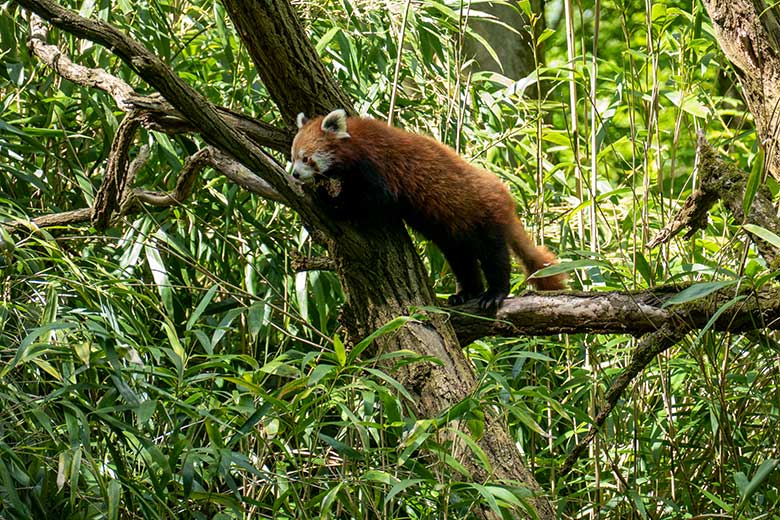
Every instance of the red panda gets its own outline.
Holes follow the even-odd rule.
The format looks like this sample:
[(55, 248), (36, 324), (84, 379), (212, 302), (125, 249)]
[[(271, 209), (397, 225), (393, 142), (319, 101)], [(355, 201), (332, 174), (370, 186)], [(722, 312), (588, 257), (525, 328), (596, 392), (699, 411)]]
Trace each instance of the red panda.
[[(556, 257), (544, 247), (536, 247), (515, 213), (515, 203), (507, 188), (495, 175), (468, 163), (452, 149), (431, 138), (410, 133), (376, 120), (348, 117), (344, 110), (335, 110), (327, 115), (308, 119), (301, 112), (297, 119), (298, 130), (292, 145), (293, 177), (305, 183), (313, 182), (321, 187), (314, 192), (337, 217), (381, 223), (382, 219), (401, 218), (440, 248), (457, 280), (457, 292), (448, 299), (455, 306), (477, 297), (482, 310), (500, 306), (509, 291), (511, 266), (509, 248), (518, 256), (528, 274), (557, 262)], [(566, 274), (530, 280), (538, 290), (557, 290), (565, 288)], [(324, 189), (321, 180), (332, 180), (339, 187)], [(480, 267), (487, 283), (487, 291), (483, 286)]]

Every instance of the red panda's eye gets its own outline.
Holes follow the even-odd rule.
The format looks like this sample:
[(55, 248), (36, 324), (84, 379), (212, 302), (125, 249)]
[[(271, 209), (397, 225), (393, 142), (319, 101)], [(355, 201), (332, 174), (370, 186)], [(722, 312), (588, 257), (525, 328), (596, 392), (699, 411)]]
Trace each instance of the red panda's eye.
[(304, 156), (302, 160), (303, 163), (308, 165), (310, 161), (309, 157)]

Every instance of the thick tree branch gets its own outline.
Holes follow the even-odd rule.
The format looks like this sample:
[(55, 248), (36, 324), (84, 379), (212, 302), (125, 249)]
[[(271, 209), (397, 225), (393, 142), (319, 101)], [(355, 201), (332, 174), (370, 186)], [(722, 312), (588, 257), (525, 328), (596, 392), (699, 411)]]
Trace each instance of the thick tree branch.
[[(135, 95), (127, 100), (127, 104), (138, 112), (142, 124), (147, 128), (171, 134), (182, 133), (198, 133), (199, 129), (162, 97), (158, 95), (146, 96)], [(215, 106), (216, 110), (222, 115), (228, 124), (245, 135), (256, 144), (282, 153), (286, 156), (289, 155), (291, 144), (295, 133), (291, 130), (282, 130), (274, 126), (233, 111), (227, 108)]]
[(633, 293), (538, 295), (532, 293), (506, 300), (494, 321), (470, 315), (452, 313), (453, 325), (463, 345), (485, 335), (539, 335), (548, 334), (557, 329), (561, 332), (619, 333), (644, 334), (633, 353), (629, 364), (611, 385), (605, 396), (605, 403), (594, 420), (588, 433), (569, 454), (560, 470), (562, 476), (568, 474), (598, 432), (633, 379), (646, 368), (658, 354), (678, 343), (689, 331), (708, 327), (712, 330), (735, 332), (763, 329), (780, 330), (780, 287), (773, 286), (754, 292), (750, 289), (727, 288), (695, 301), (664, 307), (664, 303), (677, 293), (677, 288), (664, 287)]
[(175, 188), (170, 192), (154, 192), (145, 190), (133, 189), (127, 194), (127, 198), (123, 206), (128, 209), (131, 204), (133, 204), (133, 200), (156, 207), (167, 207), (180, 204), (190, 196), (192, 192), (199, 173), (206, 167), (211, 164), (209, 150), (209, 148), (204, 148), (195, 153), (186, 160), (179, 174)]
[[(190, 121), (208, 143), (237, 158), (252, 171), (263, 177), (310, 226), (322, 232), (347, 295), (343, 321), (351, 338), (363, 337), (391, 319), (407, 313), (410, 307), (425, 307), (433, 304), (433, 295), (426, 272), (400, 220), (390, 219), (381, 226), (359, 229), (342, 222), (335, 222), (307, 199), (300, 197), (284, 172), (256, 146), (226, 120), (218, 110), (171, 71), (169, 67), (140, 44), (109, 24), (83, 18), (49, 0), (14, 0), (62, 29), (105, 46), (113, 51)], [(339, 106), (350, 108), (346, 98), (331, 80), (325, 81), (309, 71), (322, 67), (311, 44), (294, 21), (291, 5), (274, 0), (269, 2), (244, 2), (233, 4), (240, 13), (248, 13), (248, 20), (270, 21), (271, 25), (243, 26), (242, 35), (254, 32), (261, 38), (299, 50), (291, 55), (280, 55), (276, 47), (266, 46), (258, 51), (263, 54), (263, 78), (275, 73), (282, 82), (278, 89), (269, 88), (285, 118), (291, 121), (297, 112), (310, 110), (312, 99), (325, 100), (327, 109)], [(435, 417), (478, 390), (473, 369), (460, 348), (451, 327), (441, 315), (433, 315), (427, 323), (411, 322), (391, 336), (380, 338), (375, 345), (381, 349), (409, 349), (425, 358), (434, 357), (442, 364), (421, 363), (407, 364), (398, 368), (398, 378), (416, 398), (415, 407), (423, 417)], [(453, 451), (461, 456), (460, 461), (476, 480), (489, 478), (521, 483), (538, 495), (530, 500), (538, 518), (555, 519), (554, 510), (538, 484), (524, 465), (522, 458), (500, 417), (486, 416), (485, 434), (477, 442), (490, 461), (493, 472), (490, 476), (464, 441), (452, 433)], [(294, 89), (297, 81), (310, 81), (309, 90)], [(282, 67), (280, 63), (285, 57), (291, 60)], [(482, 516), (493, 517), (487, 508)], [(313, 105), (312, 112), (325, 111)]]
[(727, 308), (712, 325), (713, 330), (738, 332), (763, 328), (780, 330), (780, 288), (767, 286), (754, 294), (744, 288), (738, 295), (735, 288), (724, 289), (708, 297), (682, 305), (662, 306), (673, 296), (679, 293), (682, 288), (660, 287), (651, 290), (632, 292), (541, 294), (532, 292), (506, 299), (494, 319), (483, 317), (475, 304), (460, 306), (451, 312), (451, 321), (461, 344), (467, 344), (483, 337), (492, 336), (512, 337), (517, 336), (539, 336), (569, 333), (628, 334), (639, 336), (657, 331), (669, 323), (685, 322), (691, 329), (702, 329), (721, 307), (738, 296), (751, 296), (744, 303)]
[(240, 186), (249, 191), (266, 199), (282, 203), (286, 203), (281, 194), (266, 181), (256, 175), (240, 162), (229, 155), (214, 147), (208, 147), (211, 166)]
[(19, 230), (31, 227), (36, 228), (57, 227), (62, 226), (75, 225), (90, 222), (92, 214), (92, 208), (82, 208), (74, 210), (40, 216), (27, 221), (18, 221), (2, 224), (9, 230)]
[(289, 125), (293, 128), (296, 115), (302, 111), (309, 115), (325, 114), (337, 107), (352, 111), (352, 103), (336, 84), (332, 76), (325, 68), (309, 41), (304, 38), (289, 38), (290, 34), (301, 35), (305, 32), (293, 9), (292, 4), (287, 0), (223, 0), (222, 2), (247, 49), (266, 87)]

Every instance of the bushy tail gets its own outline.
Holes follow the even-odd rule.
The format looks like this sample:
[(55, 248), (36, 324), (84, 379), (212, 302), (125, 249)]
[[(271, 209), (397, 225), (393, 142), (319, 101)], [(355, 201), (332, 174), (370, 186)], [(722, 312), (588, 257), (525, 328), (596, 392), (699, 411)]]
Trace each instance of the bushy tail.
[[(541, 246), (537, 247), (527, 233), (519, 219), (515, 218), (508, 228), (509, 235), (508, 239), (510, 246), (521, 262), (525, 269), (527, 276), (547, 266), (559, 263), (556, 256), (545, 247)], [(535, 278), (528, 281), (538, 290), (558, 290), (565, 289), (568, 276), (564, 273), (542, 278)]]

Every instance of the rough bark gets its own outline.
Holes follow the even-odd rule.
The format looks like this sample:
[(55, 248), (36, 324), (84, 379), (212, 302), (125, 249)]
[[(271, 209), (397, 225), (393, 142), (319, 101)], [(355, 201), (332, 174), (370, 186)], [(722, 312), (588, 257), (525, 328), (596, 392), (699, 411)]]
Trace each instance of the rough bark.
[[(698, 149), (702, 189), (712, 193), (718, 193), (720, 198), (733, 216), (736, 222), (758, 225), (776, 234), (780, 233), (780, 224), (770, 191), (764, 184), (759, 186), (750, 205), (747, 216), (744, 210), (744, 201), (748, 180), (748, 176), (733, 164), (720, 159), (715, 151), (706, 141), (703, 134), (700, 134)], [(780, 252), (770, 243), (752, 233), (748, 233), (753, 242), (770, 267), (774, 269), (778, 268), (778, 259)]]
[(541, 336), (567, 333), (628, 334), (639, 336), (656, 331), (668, 323), (683, 321), (692, 329), (702, 329), (721, 307), (738, 296), (747, 297), (745, 301), (722, 312), (711, 326), (713, 330), (737, 332), (766, 328), (777, 330), (780, 326), (780, 288), (766, 287), (752, 294), (751, 289), (730, 288), (719, 291), (716, 295), (690, 302), (683, 306), (677, 305), (663, 306), (670, 298), (680, 293), (684, 287), (663, 286), (644, 291), (597, 293), (571, 293), (552, 295), (529, 293), (506, 299), (494, 319), (480, 316), (475, 304), (458, 307), (451, 315), (451, 321), (462, 345), (487, 336)]
[(780, 29), (780, 11), (774, 3), (761, 0), (702, 0), (712, 22), (717, 40), (727, 57), (734, 65), (742, 87), (742, 93), (750, 111), (754, 117), (760, 142), (764, 148), (768, 172), (780, 180), (780, 154), (778, 148), (780, 142), (777, 130), (780, 119)]
[[(325, 231), (326, 244), (333, 259), (346, 296), (343, 322), (352, 338), (364, 337), (398, 315), (408, 314), (411, 308), (434, 305), (434, 297), (426, 272), (402, 222), (386, 222), (381, 226), (373, 226), (360, 229), (340, 224), (336, 233)], [(344, 95), (333, 82), (323, 80), (321, 64), (294, 13), (285, 0), (260, 1), (222, 0), (262, 78), (285, 117), (292, 119), (300, 112), (322, 113), (335, 107), (351, 108)], [(463, 354), (452, 327), (442, 315), (432, 314), (427, 321), (410, 323), (391, 337), (378, 342), (377, 348), (387, 351), (406, 349), (423, 356), (433, 356), (442, 363), (405, 365), (396, 376), (415, 397), (414, 407), (423, 417), (435, 417), (477, 390), (473, 369)], [(537, 493), (542, 491), (525, 466), (501, 419), (487, 415), (485, 433), (478, 442), (491, 463), (493, 479), (515, 481)], [(484, 479), (488, 474), (478, 463), (470, 450), (454, 438), (454, 451), (475, 479)], [(553, 508), (544, 497), (532, 501), (539, 518), (555, 518)], [(272, 42), (281, 42), (290, 47), (283, 51)], [(291, 90), (289, 84), (303, 86)]]
[(140, 123), (133, 113), (129, 113), (121, 122), (114, 137), (103, 179), (101, 186), (96, 194), (92, 215), (92, 222), (96, 229), (103, 230), (108, 226), (113, 215), (119, 208), (128, 177), (130, 165), (129, 151)]
[[(769, 190), (764, 184), (758, 187), (752, 200), (747, 215), (744, 206), (748, 180), (748, 175), (733, 164), (722, 160), (706, 140), (704, 133), (698, 135), (698, 160), (701, 182), (700, 188), (690, 195), (677, 215), (650, 242), (647, 247), (652, 248), (669, 240), (685, 228), (689, 228), (685, 238), (691, 237), (695, 231), (706, 228), (708, 211), (720, 199), (737, 222), (756, 225), (764, 228), (775, 234), (780, 236), (780, 222)], [(777, 269), (780, 256), (780, 251), (773, 245), (754, 233), (748, 231), (748, 235), (771, 269)]]
[(245, 44), (266, 88), (277, 104), (288, 125), (292, 127), (298, 113), (303, 112), (310, 116), (329, 113), (332, 109), (341, 108), (351, 111), (352, 103), (336, 84), (332, 76), (325, 68), (306, 36), (302, 25), (288, 0), (227, 0), (223, 3), (238, 33)]

